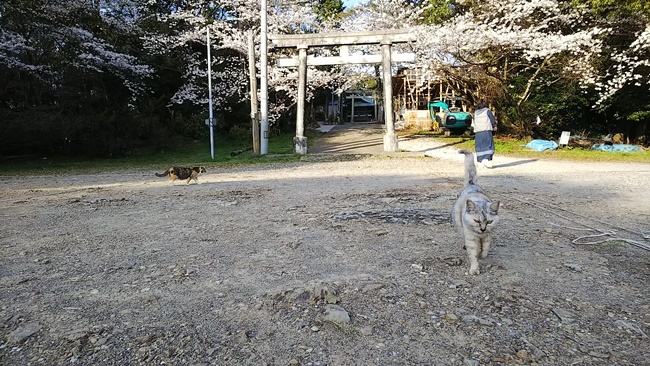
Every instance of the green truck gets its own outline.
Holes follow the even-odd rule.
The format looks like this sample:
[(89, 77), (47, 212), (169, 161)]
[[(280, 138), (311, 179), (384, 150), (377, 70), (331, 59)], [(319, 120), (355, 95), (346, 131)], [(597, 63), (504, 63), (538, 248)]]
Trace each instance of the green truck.
[(449, 136), (451, 133), (462, 134), (470, 128), (472, 121), (472, 114), (470, 113), (461, 111), (459, 107), (449, 107), (449, 105), (443, 101), (439, 100), (435, 100), (428, 103), (429, 112), (432, 122), (433, 130), (438, 131), (442, 130), (445, 134), (445, 136)]

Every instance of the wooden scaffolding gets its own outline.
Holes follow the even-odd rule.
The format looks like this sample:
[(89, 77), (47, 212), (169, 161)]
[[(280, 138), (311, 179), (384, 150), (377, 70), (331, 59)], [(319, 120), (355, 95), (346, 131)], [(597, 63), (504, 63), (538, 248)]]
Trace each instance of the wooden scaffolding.
[(429, 115), (428, 108), (429, 101), (440, 100), (444, 101), (451, 107), (456, 107), (463, 111), (468, 111), (469, 107), (466, 97), (468, 94), (467, 89), (458, 83), (434, 76), (430, 70), (416, 69), (401, 69), (393, 79), (394, 101), (394, 109), (399, 112), (399, 118), (404, 124), (404, 128), (417, 128), (425, 130), (430, 129), (432, 122)]

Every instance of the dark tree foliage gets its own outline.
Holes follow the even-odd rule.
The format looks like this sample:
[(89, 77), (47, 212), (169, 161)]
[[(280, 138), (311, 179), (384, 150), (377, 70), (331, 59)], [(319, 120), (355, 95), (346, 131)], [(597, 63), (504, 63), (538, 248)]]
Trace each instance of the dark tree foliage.
[[(536, 87), (534, 97), (527, 101), (518, 112), (516, 117), (534, 121), (537, 115), (541, 115), (542, 125), (530, 124), (532, 137), (556, 139), (563, 130), (595, 136), (600, 136), (617, 133), (623, 133), (629, 141), (648, 145), (650, 131), (647, 127), (650, 122), (650, 92), (646, 86), (637, 86), (632, 83), (628, 83), (604, 104), (593, 107), (598, 98), (593, 89), (582, 89), (568, 79), (551, 84), (543, 81), (552, 80), (554, 74), (548, 74)], [(613, 30), (605, 41), (605, 48), (602, 59), (594, 60), (602, 75), (607, 75), (609, 70), (617, 65), (607, 56), (616, 51), (625, 50), (634, 39), (634, 35), (644, 29), (650, 18), (650, 3), (646, 1), (632, 0), (572, 0), (571, 4), (575, 6), (589, 5), (592, 13), (592, 21)], [(635, 71), (647, 79), (650, 71), (647, 67)]]
[(50, 153), (69, 154), (87, 153), (108, 156), (123, 155), (131, 149), (129, 142), (146, 135), (149, 122), (131, 107), (142, 74), (131, 67), (138, 66), (134, 57), (124, 57), (123, 51), (127, 53), (140, 48), (138, 35), (118, 29), (112, 24), (106, 23), (96, 8), (78, 2), (33, 0), (29, 1), (9, 0), (4, 2), (0, 11), (0, 35), (4, 41), (12, 42), (13, 48), (5, 47), (0, 55), (6, 62), (0, 64), (0, 79), (4, 81), (0, 87), (0, 118), (2, 125), (0, 136), (0, 155), (40, 154)]
[[(454, 0), (426, 0), (426, 3), (430, 6), (427, 11), (423, 14), (424, 18), (424, 23), (429, 24), (441, 24), (448, 20), (455, 15), (460, 13), (461, 15), (469, 5), (469, 1), (461, 2)], [(413, 1), (416, 3), (420, 3), (422, 1)]]
[[(599, 127), (607, 133), (623, 133), (630, 141), (650, 145), (650, 90), (645, 86), (638, 86), (633, 83), (628, 83), (603, 105), (598, 110)], [(607, 41), (607, 48), (605, 55), (615, 51), (626, 50), (628, 46), (634, 39), (634, 35), (645, 28), (650, 22), (650, 2), (643, 0), (573, 0), (574, 3), (590, 5), (595, 18), (600, 20), (606, 26), (612, 26), (613, 31)], [(603, 57), (599, 64), (603, 74), (607, 74), (607, 70), (617, 66), (610, 59)], [(634, 72), (646, 79), (650, 78), (650, 67), (642, 67)]]
[(316, 13), (320, 21), (332, 21), (337, 19), (344, 12), (345, 8), (342, 0), (318, 0), (318, 3), (316, 7)]
[[(206, 117), (205, 107), (192, 103), (171, 103), (173, 97), (193, 76), (198, 87), (207, 89), (207, 79), (202, 86), (204, 76), (189, 75), (190, 68), (205, 72), (206, 47), (199, 39), (155, 52), (145, 46), (147, 36), (164, 38), (186, 29), (192, 31), (196, 25), (183, 18), (174, 23), (160, 21), (159, 16), (172, 14), (179, 9), (200, 7), (195, 11), (203, 20), (226, 21), (239, 31), (258, 26), (254, 16), (241, 16), (232, 4), (183, 0), (169, 0), (157, 2), (52, 0), (5, 0), (0, 3), (0, 156), (65, 154), (73, 155), (121, 156), (130, 154), (141, 146), (166, 147), (187, 139), (204, 139), (208, 131), (203, 122)], [(494, 96), (494, 103), (506, 122), (510, 120), (511, 131), (521, 136), (556, 138), (562, 130), (599, 134), (623, 132), (632, 140), (647, 135), (650, 118), (650, 96), (646, 86), (626, 85), (597, 109), (593, 107), (598, 97), (595, 90), (581, 88), (577, 81), (557, 78), (563, 65), (560, 57), (537, 74), (515, 56), (500, 54), (500, 49), (487, 50), (485, 71), (477, 72), (478, 68), (456, 72), (457, 80), (470, 89), (480, 83)], [(640, 0), (565, 0), (564, 6), (588, 6), (593, 15), (591, 21), (615, 29), (605, 40), (606, 49), (596, 65), (603, 76), (617, 65), (607, 56), (613, 52), (626, 49), (648, 22), (650, 14), (649, 2)], [(220, 95), (221, 110), (216, 111), (219, 132), (240, 131), (250, 126), (249, 106), (241, 92), (246, 87), (239, 87), (227, 95)], [(224, 75), (222, 80), (242, 80), (247, 71), (247, 57), (240, 48), (224, 46), (213, 49), (213, 81)], [(479, 10), (483, 2), (471, 0), (404, 0), (408, 2), (432, 4), (423, 21), (430, 24), (443, 24), (452, 17)], [(346, 15), (342, 0), (319, 0), (315, 9), (321, 22), (335, 23)], [(291, 129), (295, 121), (295, 106), (287, 101), (285, 111), (278, 120), (277, 127)], [(270, 93), (270, 99), (280, 106), (287, 99), (286, 90), (279, 89)], [(531, 97), (516, 100), (530, 85)], [(635, 71), (647, 78), (650, 70), (641, 69)], [(100, 8), (100, 4), (111, 3), (110, 7)], [(317, 90), (318, 100), (326, 100)], [(543, 123), (535, 124), (538, 115)]]

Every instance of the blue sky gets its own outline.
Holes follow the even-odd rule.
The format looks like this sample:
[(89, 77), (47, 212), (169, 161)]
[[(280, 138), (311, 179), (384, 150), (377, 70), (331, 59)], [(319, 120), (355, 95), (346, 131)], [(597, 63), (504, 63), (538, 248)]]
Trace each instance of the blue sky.
[(347, 8), (345, 9), (350, 9), (354, 7), (357, 4), (365, 1), (367, 0), (343, 0), (343, 5)]

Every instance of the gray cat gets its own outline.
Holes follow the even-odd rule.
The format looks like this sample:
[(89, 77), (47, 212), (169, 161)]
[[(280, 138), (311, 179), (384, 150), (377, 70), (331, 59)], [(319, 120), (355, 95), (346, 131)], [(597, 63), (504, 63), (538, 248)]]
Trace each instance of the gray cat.
[(452, 216), (452, 221), (464, 237), (465, 242), (464, 249), (466, 249), (470, 264), (469, 273), (473, 275), (479, 275), (478, 257), (483, 258), (487, 256), (491, 240), (491, 230), (495, 227), (499, 220), (498, 211), (499, 205), (499, 201), (493, 201), (488, 197), (483, 189), (476, 184), (476, 168), (474, 164), (474, 157), (473, 153), (464, 149), (458, 152), (465, 155), (464, 164), (465, 170), (464, 187), (454, 205)]

